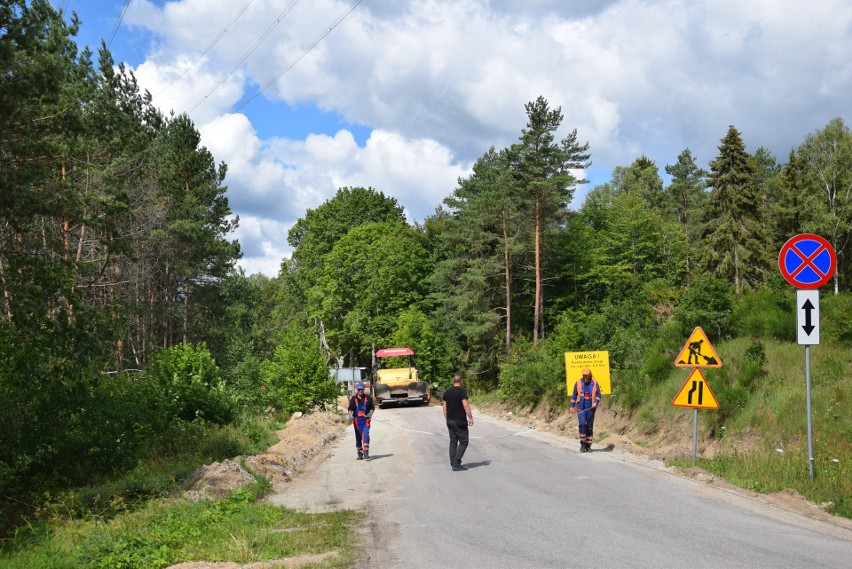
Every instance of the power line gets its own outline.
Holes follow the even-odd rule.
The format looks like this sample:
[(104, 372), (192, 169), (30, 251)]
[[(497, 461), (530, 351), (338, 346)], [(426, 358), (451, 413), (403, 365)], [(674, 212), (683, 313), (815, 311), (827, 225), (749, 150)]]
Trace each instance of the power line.
[(233, 25), (242, 15), (248, 8), (252, 4), (254, 0), (249, 0), (232, 19), (226, 26), (192, 63), (192, 64), (167, 86), (167, 89), (171, 87), (196, 66), (196, 65), (230, 29)]
[(221, 80), (191, 108), (187, 112), (191, 112), (199, 106), (223, 84), (245, 61), (268, 36), (271, 32), (284, 18), (292, 9), (299, 0), (293, 0), (266, 31), (262, 35)]
[(109, 48), (118, 30), (120, 25), (122, 22), (130, 2), (130, 0), (126, 0), (123, 7), (119, 18), (107, 42), (107, 48)]
[(249, 98), (235, 108), (234, 113), (238, 112), (252, 101), (269, 87), (276, 82), (302, 59), (315, 47), (360, 4), (362, 0), (357, 0), (339, 17), (296, 58), (292, 61), (279, 73), (265, 84), (255, 93)]

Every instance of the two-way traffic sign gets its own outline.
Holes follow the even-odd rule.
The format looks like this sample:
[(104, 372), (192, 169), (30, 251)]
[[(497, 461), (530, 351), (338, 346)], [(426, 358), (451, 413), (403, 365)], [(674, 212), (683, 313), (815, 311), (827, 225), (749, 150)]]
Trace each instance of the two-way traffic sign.
[(818, 345), (820, 341), (819, 291), (820, 290), (797, 290), (797, 336), (799, 345)]

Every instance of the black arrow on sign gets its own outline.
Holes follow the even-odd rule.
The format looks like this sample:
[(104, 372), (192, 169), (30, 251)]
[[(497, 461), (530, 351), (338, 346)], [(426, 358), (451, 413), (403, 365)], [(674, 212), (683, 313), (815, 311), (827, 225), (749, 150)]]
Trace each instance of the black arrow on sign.
[(813, 331), (815, 327), (811, 323), (811, 312), (815, 307), (808, 298), (805, 303), (802, 307), (805, 311), (805, 325), (801, 326), (808, 336)]

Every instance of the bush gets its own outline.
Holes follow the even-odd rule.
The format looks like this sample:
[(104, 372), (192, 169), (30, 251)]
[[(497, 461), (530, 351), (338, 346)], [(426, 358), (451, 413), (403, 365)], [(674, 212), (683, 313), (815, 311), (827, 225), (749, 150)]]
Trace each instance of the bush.
[(632, 410), (638, 408), (645, 400), (648, 390), (648, 385), (647, 376), (643, 375), (639, 370), (633, 369), (626, 369), (623, 374), (622, 381), (613, 381), (613, 400), (618, 402), (626, 408)]
[(288, 328), (282, 335), (271, 362), (264, 362), (261, 367), (261, 374), (264, 384), (270, 390), (270, 400), (273, 407), (289, 413), (300, 411), (305, 412), (315, 407), (324, 407), (333, 403), (339, 394), (338, 387), (329, 376), (329, 370), (317, 339), (313, 334), (297, 327)]
[(146, 376), (159, 383), (165, 391), (171, 416), (187, 421), (201, 420), (219, 424), (226, 424), (233, 419), (235, 406), (216, 365), (205, 344), (201, 343), (196, 345), (190, 344), (176, 346), (158, 351), (154, 354), (151, 364), (146, 372)]
[(527, 342), (518, 342), (514, 345), (512, 355), (507, 363), (501, 366), (498, 384), (501, 395), (520, 407), (533, 407), (543, 401), (559, 406), (564, 406), (566, 399), (566, 381), (564, 369), (564, 360), (551, 354), (545, 349), (533, 347)]
[(833, 340), (847, 344), (852, 344), (852, 294), (848, 293), (844, 293), (837, 295), (829, 294), (821, 297), (821, 334), (827, 340)]
[(778, 291), (774, 290), (762, 290), (744, 293), (734, 299), (732, 311), (732, 325), (738, 335), (781, 340), (786, 341), (795, 341), (796, 331), (796, 316), (794, 304), (795, 295), (789, 290)]
[(730, 289), (726, 283), (713, 277), (703, 276), (697, 284), (684, 293), (679, 304), (674, 311), (675, 319), (682, 325), (682, 333), (687, 334), (699, 325), (709, 334), (719, 338), (729, 337), (732, 308), (732, 301)]

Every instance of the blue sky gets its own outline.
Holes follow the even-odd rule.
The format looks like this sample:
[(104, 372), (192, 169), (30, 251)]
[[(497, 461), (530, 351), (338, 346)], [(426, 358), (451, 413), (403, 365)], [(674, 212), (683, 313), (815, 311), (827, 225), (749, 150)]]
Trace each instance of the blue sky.
[[(750, 151), (764, 145), (781, 161), (809, 134), (839, 115), (849, 124), (852, 86), (852, 4), (844, 0), (695, 0), (688, 2), (676, 0), (410, 0), (174, 0), (53, 0), (53, 5), (77, 13), (83, 22), (77, 42), (95, 48), (115, 31), (110, 48), (116, 61), (126, 62), (163, 111), (187, 112), (202, 134), (202, 143), (228, 165), (228, 197), (241, 225), (235, 234), (244, 250), (243, 269), (275, 276), (283, 258), (290, 254), (286, 232), (305, 212), (332, 197), (340, 186), (371, 186), (399, 200), (411, 221), (422, 221), (454, 190), (456, 182), (489, 147), (503, 148), (515, 142), (526, 122), (523, 105), (541, 95), (564, 113), (561, 136), (576, 128), (580, 142), (589, 142), (593, 166), (585, 175), (595, 184), (606, 182), (615, 166), (626, 166), (642, 154), (654, 160), (661, 172), (687, 147), (705, 169), (731, 124), (737, 127)], [(588, 188), (578, 188), (572, 207), (579, 207)]]

